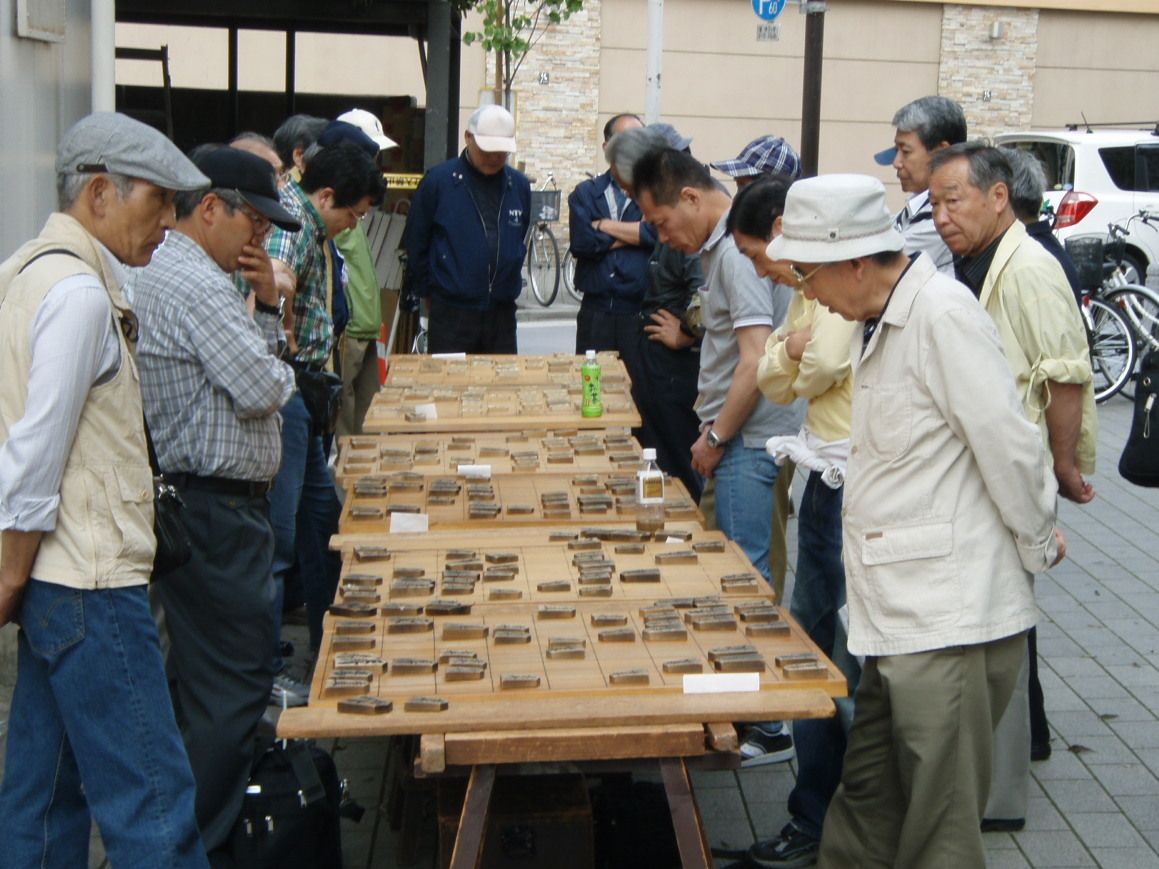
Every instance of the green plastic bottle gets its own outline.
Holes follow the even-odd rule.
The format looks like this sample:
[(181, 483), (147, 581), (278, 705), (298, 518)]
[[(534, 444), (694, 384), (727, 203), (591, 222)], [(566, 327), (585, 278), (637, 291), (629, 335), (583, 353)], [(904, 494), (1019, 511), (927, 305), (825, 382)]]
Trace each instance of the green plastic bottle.
[(582, 396), (582, 416), (587, 418), (598, 417), (602, 416), (602, 368), (596, 360), (596, 350), (587, 350), (584, 364), (581, 368)]

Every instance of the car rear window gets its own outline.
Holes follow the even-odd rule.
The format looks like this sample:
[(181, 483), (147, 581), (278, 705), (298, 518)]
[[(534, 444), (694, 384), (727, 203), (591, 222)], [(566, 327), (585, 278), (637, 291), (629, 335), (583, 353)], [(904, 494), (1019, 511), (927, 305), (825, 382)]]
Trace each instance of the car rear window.
[(1135, 150), (1133, 146), (1109, 147), (1099, 149), (1099, 154), (1110, 177), (1115, 186), (1122, 190), (1131, 191), (1136, 189)]
[(1047, 190), (1069, 190), (1074, 188), (1074, 152), (1072, 146), (1064, 142), (1034, 141), (1003, 142), (1004, 146), (1013, 147), (1033, 155), (1042, 163), (1046, 174)]

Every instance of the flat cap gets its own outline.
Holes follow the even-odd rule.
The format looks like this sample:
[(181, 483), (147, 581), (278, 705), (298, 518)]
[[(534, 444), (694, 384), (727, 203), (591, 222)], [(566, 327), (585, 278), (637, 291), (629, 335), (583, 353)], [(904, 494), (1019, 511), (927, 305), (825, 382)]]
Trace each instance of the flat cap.
[(141, 179), (166, 189), (178, 191), (196, 190), (210, 186), (209, 179), (166, 137), (155, 129), (120, 113), (98, 112), (81, 119), (63, 135), (57, 150), (56, 171), (63, 174), (113, 173)]

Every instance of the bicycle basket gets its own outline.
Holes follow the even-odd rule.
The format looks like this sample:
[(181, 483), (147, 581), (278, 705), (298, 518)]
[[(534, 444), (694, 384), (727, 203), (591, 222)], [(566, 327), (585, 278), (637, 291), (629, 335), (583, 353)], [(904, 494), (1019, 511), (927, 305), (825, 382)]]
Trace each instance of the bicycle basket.
[(1101, 237), (1084, 236), (1068, 238), (1065, 242), (1065, 249), (1075, 265), (1079, 278), (1080, 284), (1083, 289), (1095, 289), (1103, 283), (1103, 266), (1105, 242)]
[(554, 221), (559, 220), (560, 213), (561, 191), (557, 189), (554, 190), (531, 191), (530, 196), (532, 220), (541, 222)]

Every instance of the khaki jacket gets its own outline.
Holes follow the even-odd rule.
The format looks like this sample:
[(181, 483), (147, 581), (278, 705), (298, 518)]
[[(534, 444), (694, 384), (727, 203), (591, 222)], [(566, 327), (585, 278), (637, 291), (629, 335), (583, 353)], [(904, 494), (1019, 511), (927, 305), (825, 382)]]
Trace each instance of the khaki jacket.
[[(90, 389), (63, 473), (56, 529), (44, 535), (31, 574), (38, 580), (81, 589), (111, 588), (145, 584), (150, 576), (154, 554), (152, 473), (148, 462), (137, 366), (122, 325), (131, 313), (100, 251), (78, 221), (58, 212), (50, 217), (39, 237), (26, 244), (0, 266), (0, 371), (0, 440), (6, 439), (11, 425), (23, 418), (31, 363), (30, 330), (39, 305), (58, 280), (88, 272), (98, 277), (109, 295), (109, 314), (115, 321), (121, 346), (121, 365), (114, 378)], [(47, 255), (20, 271), (36, 254), (61, 247), (78, 255)]]

